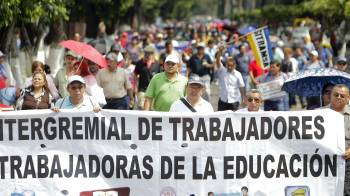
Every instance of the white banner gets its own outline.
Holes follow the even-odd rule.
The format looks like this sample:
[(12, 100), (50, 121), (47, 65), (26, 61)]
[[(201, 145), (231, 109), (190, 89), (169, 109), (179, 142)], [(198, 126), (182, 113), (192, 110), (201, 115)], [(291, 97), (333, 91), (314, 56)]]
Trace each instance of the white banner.
[(33, 195), (37, 196), (60, 195), (87, 196), (115, 196), (157, 196), (170, 196), (207, 195), (209, 191), (221, 196), (237, 196), (248, 190), (248, 195), (261, 196), (309, 195), (314, 196), (326, 195), (343, 196), (344, 160), (340, 157), (344, 152), (344, 124), (342, 115), (327, 109), (323, 110), (295, 112), (243, 113), (224, 112), (207, 114), (185, 113), (170, 113), (105, 110), (99, 113), (64, 110), (58, 114), (47, 110), (11, 112), (0, 113), (0, 195), (22, 196)]

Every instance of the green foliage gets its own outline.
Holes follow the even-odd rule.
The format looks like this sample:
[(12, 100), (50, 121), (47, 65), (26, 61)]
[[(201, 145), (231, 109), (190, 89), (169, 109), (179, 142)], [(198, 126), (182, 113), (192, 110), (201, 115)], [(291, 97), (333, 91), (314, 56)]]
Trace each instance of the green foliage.
[(2, 19), (0, 21), (0, 27), (4, 27), (8, 26), (13, 23), (33, 23), (37, 22), (41, 18), (47, 18), (54, 21), (62, 17), (68, 19), (66, 7), (66, 2), (62, 0), (8, 0), (0, 2), (0, 11)]
[(262, 13), (261, 9), (253, 9), (253, 10), (238, 12), (234, 12), (232, 16), (231, 15), (232, 19), (237, 20), (243, 20), (249, 23), (258, 22), (266, 18), (262, 17)]
[(274, 4), (272, 5), (264, 6), (261, 12), (263, 18), (266, 19), (271, 22), (291, 22), (296, 18), (301, 16), (304, 14), (304, 10), (303, 6), (297, 5), (278, 5)]

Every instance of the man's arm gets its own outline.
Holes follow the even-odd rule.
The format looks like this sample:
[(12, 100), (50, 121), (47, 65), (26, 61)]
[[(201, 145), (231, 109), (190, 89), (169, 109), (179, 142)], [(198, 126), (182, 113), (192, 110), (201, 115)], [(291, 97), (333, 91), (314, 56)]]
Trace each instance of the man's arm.
[(144, 109), (145, 111), (149, 111), (151, 109), (152, 99), (153, 98), (145, 97), (144, 105)]
[(130, 98), (129, 106), (131, 109), (134, 105), (133, 88), (132, 90), (132, 88), (128, 88), (130, 89), (127, 89), (127, 93), (129, 98)]
[(244, 104), (244, 99), (245, 95), (244, 91), (244, 87), (239, 87), (239, 89), (241, 96), (241, 104)]

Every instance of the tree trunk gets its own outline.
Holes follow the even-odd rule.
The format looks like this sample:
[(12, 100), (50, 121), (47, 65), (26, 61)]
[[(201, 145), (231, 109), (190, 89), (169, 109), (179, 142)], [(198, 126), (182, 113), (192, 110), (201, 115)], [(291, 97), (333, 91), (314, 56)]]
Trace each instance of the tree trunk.
[(139, 0), (134, 0), (133, 11), (132, 23), (131, 26), (133, 30), (138, 30), (139, 26), (140, 12), (141, 1)]

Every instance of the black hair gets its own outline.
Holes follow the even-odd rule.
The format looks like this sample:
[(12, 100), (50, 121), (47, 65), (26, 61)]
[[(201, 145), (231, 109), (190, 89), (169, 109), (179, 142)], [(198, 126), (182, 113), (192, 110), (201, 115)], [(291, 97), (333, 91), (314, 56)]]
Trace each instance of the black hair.
[(245, 186), (244, 185), (241, 189), (241, 191), (246, 190), (248, 193), (248, 188)]
[(270, 65), (274, 64), (278, 67), (280, 67), (280, 62), (276, 61), (277, 60), (272, 60), (270, 63)]
[(49, 65), (48, 64), (44, 64), (44, 70), (46, 74), (51, 74), (51, 70)]
[(324, 85), (321, 92), (322, 94), (323, 95), (324, 95), (327, 88), (329, 87), (333, 87), (336, 85), (333, 83), (328, 83)]

